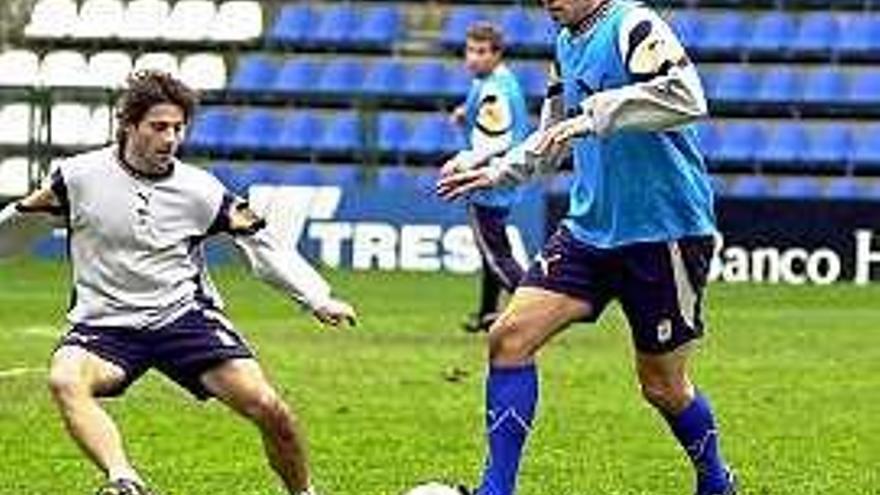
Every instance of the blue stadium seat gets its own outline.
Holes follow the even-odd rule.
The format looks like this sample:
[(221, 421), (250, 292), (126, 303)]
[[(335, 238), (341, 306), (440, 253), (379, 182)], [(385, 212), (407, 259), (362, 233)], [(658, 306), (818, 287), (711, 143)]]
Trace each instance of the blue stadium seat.
[(462, 148), (463, 138), (458, 130), (452, 127), (446, 116), (432, 114), (423, 118), (416, 123), (405, 146), (405, 151), (425, 154), (454, 151)]
[(835, 177), (830, 179), (825, 190), (825, 197), (831, 199), (858, 199), (865, 198), (868, 192), (859, 181), (852, 177)]
[(797, 72), (789, 66), (784, 66), (769, 70), (765, 73), (761, 79), (759, 88), (755, 96), (756, 100), (763, 103), (782, 103), (796, 101), (801, 93), (799, 87), (799, 83), (803, 78), (802, 74)]
[(447, 70), (447, 79), (444, 89), (442, 93), (447, 96), (452, 96), (459, 97), (463, 99), (467, 94), (470, 89), (473, 79), (473, 75), (462, 66), (460, 64), (459, 66), (455, 66)]
[(846, 95), (846, 100), (851, 103), (864, 104), (876, 104), (880, 103), (880, 73), (873, 69), (861, 71), (852, 77)]
[(727, 190), (727, 195), (732, 197), (741, 198), (763, 198), (770, 195), (771, 189), (769, 181), (764, 176), (751, 175), (742, 177), (734, 181)]
[(316, 144), (318, 149), (328, 151), (343, 152), (347, 152), (360, 150), (363, 146), (363, 135), (361, 123), (359, 115), (351, 112), (347, 112), (333, 116), (328, 124), (322, 137)]
[(341, 164), (328, 167), (323, 167), (322, 174), (324, 184), (340, 186), (353, 186), (359, 183), (362, 169), (361, 165), (351, 164)]
[(758, 79), (755, 73), (746, 66), (732, 65), (724, 68), (718, 73), (714, 88), (710, 88), (710, 98), (722, 101), (731, 102), (742, 102), (752, 100), (755, 93), (755, 89), (758, 85)]
[(288, 4), (282, 7), (268, 35), (268, 39), (278, 42), (287, 43), (300, 43), (306, 40), (308, 34), (319, 20), (319, 16), (306, 4)]
[(759, 149), (757, 155), (758, 160), (764, 162), (773, 162), (777, 163), (786, 162), (797, 162), (802, 158), (803, 153), (807, 146), (808, 138), (806, 131), (800, 123), (792, 122), (787, 122), (776, 126), (770, 133), (768, 137)]
[(743, 13), (729, 11), (716, 18), (707, 19), (703, 21), (707, 27), (703, 30), (701, 38), (695, 40), (699, 49), (717, 51), (740, 51), (744, 46), (750, 33), (748, 18)]
[(276, 185), (284, 182), (285, 169), (273, 163), (251, 163), (244, 171), (244, 181), (248, 186), (256, 184), (271, 184)]
[(318, 66), (312, 61), (299, 58), (286, 61), (280, 70), (274, 85), (275, 91), (290, 92), (308, 92), (314, 90), (319, 76)]
[(839, 164), (841, 169), (845, 168), (849, 153), (853, 146), (853, 137), (849, 127), (843, 124), (836, 123), (824, 126), (814, 133), (808, 144), (804, 156), (804, 160), (812, 162)]
[(542, 97), (546, 94), (547, 77), (546, 70), (533, 64), (523, 64), (510, 67), (515, 74), (520, 85), (524, 93), (527, 97)]
[(486, 16), (484, 12), (474, 7), (468, 6), (463, 6), (459, 7), (455, 7), (444, 23), (441, 32), (441, 42), (447, 46), (459, 46), (464, 44), (467, 30), (473, 23), (482, 20), (486, 20)]
[(797, 28), (794, 20), (791, 15), (778, 11), (771, 11), (760, 16), (755, 22), (755, 26), (747, 46), (751, 50), (767, 52), (774, 52), (785, 49), (796, 34)]
[(849, 17), (845, 23), (840, 36), (836, 44), (836, 49), (841, 52), (863, 52), (880, 49), (880, 14), (860, 12)]
[(322, 120), (310, 111), (299, 111), (288, 115), (282, 125), (282, 128), (276, 143), (276, 147), (287, 149), (302, 150), (309, 150), (314, 148), (315, 143), (319, 141), (323, 135), (323, 125)]
[(723, 177), (715, 175), (711, 175), (709, 178), (711, 187), (713, 191), (716, 196), (721, 196), (726, 195), (727, 191), (727, 183)]
[(703, 26), (702, 17), (699, 12), (691, 10), (679, 11), (671, 18), (671, 26), (678, 36), (683, 45), (687, 48), (693, 48), (697, 46), (699, 41), (703, 35)]
[(323, 92), (338, 93), (355, 93), (360, 91), (364, 76), (364, 69), (359, 61), (350, 59), (334, 59), (325, 65), (321, 72), (321, 76), (317, 83), (317, 89)]
[(353, 37), (360, 43), (366, 43), (378, 46), (390, 46), (393, 42), (401, 37), (403, 33), (404, 27), (403, 19), (397, 7), (392, 5), (385, 5), (370, 8), (366, 13), (357, 33)]
[(846, 92), (846, 79), (841, 72), (839, 68), (833, 67), (824, 67), (818, 70), (810, 72), (807, 76), (804, 83), (801, 98), (802, 101), (810, 103), (830, 103), (843, 99)]
[(839, 34), (839, 25), (836, 17), (827, 11), (822, 11), (805, 14), (801, 21), (796, 34), (789, 44), (790, 48), (796, 51), (830, 51), (835, 44)]
[(718, 145), (712, 154), (712, 158), (724, 161), (743, 162), (750, 162), (754, 160), (756, 155), (756, 151), (760, 148), (764, 140), (763, 130), (761, 126), (753, 123), (734, 123), (725, 125), (718, 130), (720, 138)]
[(278, 68), (275, 63), (270, 57), (259, 55), (249, 55), (239, 59), (238, 65), (230, 83), (229, 89), (241, 91), (260, 91), (272, 88), (278, 74)]
[(534, 24), (526, 10), (519, 6), (506, 8), (502, 13), (500, 19), (500, 27), (504, 35), (506, 45), (514, 49), (529, 46), (532, 41), (532, 32)]
[(374, 94), (386, 94), (391, 95), (400, 92), (402, 87), (406, 85), (407, 72), (403, 64), (397, 61), (384, 59), (380, 61), (375, 62), (365, 76), (362, 91)]
[(422, 170), (418, 170), (414, 175), (414, 185), (417, 191), (423, 194), (427, 197), (431, 197), (434, 193), (439, 176), (438, 169), (424, 169)]
[(717, 130), (714, 125), (705, 122), (701, 122), (696, 125), (697, 142), (704, 153), (710, 154), (719, 144), (719, 138)]
[(410, 67), (408, 75), (406, 79), (406, 85), (402, 88), (406, 94), (419, 96), (441, 94), (444, 92), (447, 84), (447, 73), (446, 68), (441, 62), (423, 62)]
[(335, 5), (324, 10), (319, 22), (310, 33), (308, 40), (310, 43), (318, 45), (347, 45), (352, 42), (356, 42), (354, 35), (358, 32), (360, 24), (360, 11), (348, 5)]
[(551, 50), (555, 42), (558, 32), (558, 28), (555, 22), (544, 12), (539, 13), (531, 16), (532, 24), (532, 28), (530, 32), (527, 45), (531, 49), (542, 49)]
[(405, 118), (398, 114), (392, 113), (383, 113), (378, 116), (377, 125), (377, 145), (379, 149), (384, 152), (398, 152), (404, 147), (409, 135), (409, 129)]
[(252, 110), (246, 113), (242, 116), (231, 137), (230, 144), (233, 148), (252, 151), (256, 150), (272, 148), (275, 144), (280, 128), (279, 120), (275, 113), (271, 111), (261, 109), (259, 110)]
[(197, 114), (192, 125), (192, 129), (188, 136), (188, 144), (194, 147), (206, 149), (220, 150), (228, 148), (227, 139), (235, 128), (236, 119), (233, 111), (221, 108), (209, 108)]
[(399, 191), (399, 190), (412, 187), (412, 182), (409, 173), (403, 167), (386, 167), (388, 166), (379, 168), (376, 178), (378, 187), (390, 191)]
[(772, 195), (777, 198), (791, 199), (818, 198), (822, 196), (822, 187), (816, 178), (812, 177), (784, 177), (779, 180), (775, 189)]
[(238, 195), (246, 195), (247, 185), (245, 179), (239, 168), (229, 163), (214, 163), (209, 166), (209, 171), (230, 191)]
[(312, 186), (323, 185), (324, 182), (320, 167), (316, 165), (305, 163), (297, 163), (286, 166), (283, 175), (281, 179), (283, 184), (290, 185), (301, 185)]
[(868, 125), (861, 129), (855, 139), (855, 145), (852, 151), (851, 159), (855, 162), (857, 169), (869, 169), (878, 170), (880, 167), (880, 139), (877, 138), (880, 136), (880, 124)]

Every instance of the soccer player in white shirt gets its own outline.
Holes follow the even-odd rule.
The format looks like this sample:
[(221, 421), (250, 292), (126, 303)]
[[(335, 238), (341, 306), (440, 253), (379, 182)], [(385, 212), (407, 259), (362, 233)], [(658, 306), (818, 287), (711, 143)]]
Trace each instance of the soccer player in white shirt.
[(203, 240), (216, 234), (229, 234), (246, 257), (256, 276), (291, 296), (325, 324), (355, 323), (356, 313), (346, 302), (333, 298), (327, 282), (295, 253), (283, 252), (260, 218), (243, 199), (233, 196), (210, 174), (174, 158), (196, 105), (196, 95), (181, 82), (163, 72), (144, 71), (133, 74), (119, 104), (117, 144), (65, 160), (53, 172), (42, 188), (0, 211), (0, 256), (16, 253), (53, 222), (67, 225), (74, 289), (68, 319), (72, 327), (53, 354), (49, 376), (50, 389), (71, 436), (108, 478), (99, 495), (145, 495), (151, 493), (127, 457), (118, 428), (98, 399), (119, 394), (149, 369), (155, 368), (201, 399), (216, 398), (259, 427), (270, 464), (290, 494), (313, 494), (303, 438), (293, 413), (266, 378), (249, 347), (222, 312), (223, 305), (208, 276), (203, 253)]

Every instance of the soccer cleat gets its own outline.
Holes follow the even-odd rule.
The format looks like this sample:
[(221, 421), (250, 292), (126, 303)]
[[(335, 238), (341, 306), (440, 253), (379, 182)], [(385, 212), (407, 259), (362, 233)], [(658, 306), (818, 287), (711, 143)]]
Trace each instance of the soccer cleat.
[(108, 482), (96, 492), (96, 495), (154, 495), (156, 494), (146, 487), (134, 481), (125, 479), (121, 479)]
[(458, 492), (462, 495), (476, 495), (476, 490), (472, 490), (463, 485), (457, 485), (456, 488)]

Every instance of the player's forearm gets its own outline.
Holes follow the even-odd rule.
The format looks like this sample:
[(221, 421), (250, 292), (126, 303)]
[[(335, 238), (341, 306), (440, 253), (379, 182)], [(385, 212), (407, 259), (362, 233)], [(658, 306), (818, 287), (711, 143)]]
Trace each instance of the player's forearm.
[(278, 246), (271, 234), (263, 229), (252, 236), (235, 236), (235, 242), (246, 257), (255, 275), (266, 283), (283, 292), (304, 306), (313, 310), (324, 306), (330, 299), (331, 290), (329, 285), (320, 274), (296, 253), (284, 253)]
[(487, 136), (477, 142), (473, 148), (460, 151), (453, 159), (459, 165), (458, 168), (463, 169), (470, 169), (487, 163), (491, 158), (503, 155), (507, 151), (509, 150), (513, 142), (513, 137), (512, 132), (508, 132), (497, 136)]
[(19, 201), (8, 205), (0, 211), (0, 257), (8, 257), (19, 253), (28, 248), (36, 238), (47, 232), (51, 226), (51, 218), (45, 213), (27, 210)]
[(707, 116), (707, 106), (697, 73), (691, 68), (676, 68), (665, 75), (659, 76), (647, 81), (597, 93), (586, 99), (581, 105), (584, 112), (592, 116), (593, 132), (601, 137), (622, 129), (637, 129), (649, 131), (658, 131), (674, 128)]
[(540, 154), (535, 151), (543, 136), (543, 130), (538, 130), (530, 135), (521, 143), (510, 150), (501, 157), (490, 160), (490, 171), (493, 183), (497, 185), (513, 185), (525, 183), (535, 177), (555, 172), (567, 156), (569, 151), (554, 153), (546, 153)]

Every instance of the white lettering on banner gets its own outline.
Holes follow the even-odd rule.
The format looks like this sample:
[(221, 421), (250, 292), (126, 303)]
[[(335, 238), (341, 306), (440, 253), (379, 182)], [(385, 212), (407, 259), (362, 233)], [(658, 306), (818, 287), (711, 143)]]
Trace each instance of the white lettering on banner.
[[(466, 225), (454, 225), (447, 228), (434, 224), (401, 225), (372, 221), (333, 221), (342, 199), (342, 189), (337, 187), (254, 185), (249, 190), (250, 204), (256, 213), (267, 219), (270, 232), (276, 236), (284, 249), (295, 254), (304, 232), (307, 240), (316, 241), (319, 261), (335, 269), (347, 265), (357, 270), (368, 269), (434, 271), (443, 269), (456, 273), (472, 273), (480, 268), (481, 261), (470, 227)], [(520, 232), (515, 226), (510, 226), (507, 231), (515, 257), (525, 264), (529, 258)], [(346, 247), (351, 256), (345, 259)]]
[(330, 267), (335, 268), (342, 266), (342, 250), (344, 243), (350, 240), (352, 236), (352, 229), (350, 224), (346, 223), (324, 222), (316, 222), (309, 225), (308, 236), (318, 240), (319, 251), (318, 255), (322, 262)]
[(855, 235), (856, 243), (855, 268), (854, 283), (860, 285), (868, 284), (871, 279), (871, 265), (880, 261), (880, 251), (872, 251), (873, 233), (871, 230), (856, 230)]
[(356, 270), (368, 270), (374, 267), (384, 270), (393, 270), (397, 268), (397, 246), (398, 234), (394, 226), (388, 224), (363, 222), (354, 225), (354, 234), (352, 242), (352, 268)]
[[(723, 238), (719, 240), (720, 249), (711, 264), (710, 279), (738, 283), (744, 282), (779, 283), (798, 285), (809, 283), (820, 285), (827, 285), (838, 281), (842, 273), (842, 260), (839, 254), (828, 248), (821, 248), (811, 252), (803, 248), (797, 247), (782, 250), (772, 247), (760, 247), (749, 250), (740, 246), (725, 246)], [(870, 232), (865, 240), (861, 239), (857, 231), (857, 243), (865, 243), (867, 247), (858, 246), (867, 254), (859, 255), (858, 259), (868, 258), (867, 266), (872, 262), (880, 262), (880, 252), (870, 253)], [(856, 283), (867, 283), (869, 273), (863, 275), (865, 282), (859, 282), (857, 270)]]
[(400, 268), (404, 270), (425, 271), (437, 271), (441, 269), (441, 261), (438, 255), (438, 245), (441, 235), (441, 228), (437, 225), (406, 225), (401, 228), (400, 237)]

